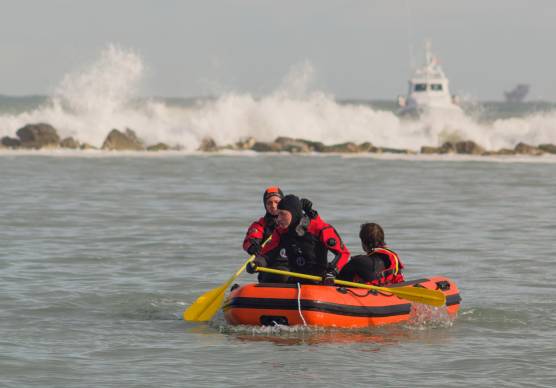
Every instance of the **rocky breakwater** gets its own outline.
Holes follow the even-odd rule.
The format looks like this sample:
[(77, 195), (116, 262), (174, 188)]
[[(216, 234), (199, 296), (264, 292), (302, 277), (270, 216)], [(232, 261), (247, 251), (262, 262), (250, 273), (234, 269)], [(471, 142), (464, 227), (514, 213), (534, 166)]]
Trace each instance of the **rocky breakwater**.
[(487, 150), (478, 144), (472, 141), (462, 141), (460, 142), (447, 142), (439, 147), (425, 146), (421, 147), (420, 152), (422, 154), (459, 154), (470, 155), (491, 156), (520, 155), (539, 156), (545, 154), (556, 154), (556, 146), (552, 144), (542, 144), (538, 146), (531, 145), (521, 142), (516, 145), (513, 149), (502, 148), (498, 150)]
[(413, 150), (377, 147), (368, 142), (358, 144), (353, 142), (348, 142), (330, 145), (326, 145), (322, 142), (314, 141), (298, 138), (282, 137), (278, 137), (272, 142), (260, 142), (254, 138), (250, 137), (242, 140), (231, 145), (218, 146), (212, 138), (204, 138), (198, 150), (204, 152), (216, 152), (224, 150), (250, 150), (263, 153), (268, 152), (283, 152), (295, 154), (318, 153), (388, 153), (417, 154)]
[[(369, 142), (360, 143), (350, 142), (328, 145), (321, 142), (298, 138), (284, 137), (280, 136), (271, 142), (262, 142), (252, 137), (244, 138), (233, 144), (223, 145), (218, 145), (214, 139), (207, 137), (202, 140), (197, 150), (201, 152), (219, 152), (225, 150), (243, 151), (248, 150), (262, 153), (277, 152), (296, 154), (321, 153), (348, 154), (381, 153), (438, 155), (453, 154), (487, 156), (521, 155), (538, 156), (548, 154), (556, 154), (556, 144), (541, 144), (537, 146), (519, 142), (514, 148), (504, 148), (497, 150), (488, 150), (472, 141), (447, 142), (439, 146), (424, 146), (418, 151), (407, 149), (390, 148), (376, 146)], [(86, 143), (81, 143), (76, 139), (69, 137), (61, 139), (56, 129), (48, 123), (27, 124), (16, 131), (16, 137), (6, 136), (0, 139), (0, 148), (9, 149), (54, 149), (58, 148), (87, 150), (98, 148)], [(157, 151), (180, 150), (179, 146), (172, 147), (164, 143), (159, 143), (147, 146), (143, 140), (137, 136), (134, 130), (128, 128), (124, 130), (112, 129), (106, 137), (101, 147), (104, 151)]]
[(383, 153), (406, 154), (422, 154), (427, 155), (436, 154), (440, 155), (451, 154), (485, 156), (523, 155), (538, 156), (545, 154), (556, 154), (556, 145), (550, 144), (543, 144), (535, 146), (519, 142), (513, 149), (488, 150), (473, 141), (447, 142), (439, 146), (423, 146), (418, 152), (413, 150), (373, 146), (370, 142), (358, 143), (348, 142), (330, 145), (326, 145), (322, 142), (312, 141), (300, 138), (280, 137), (271, 142), (262, 142), (250, 137), (230, 145), (220, 146), (211, 138), (204, 138), (197, 151), (208, 152), (216, 152), (224, 150), (250, 150), (258, 152), (283, 152), (295, 154), (314, 153), (330, 153), (351, 154), (372, 153), (379, 154)]
[[(72, 137), (61, 139), (56, 129), (49, 124), (42, 123), (36, 124), (28, 124), (16, 131), (16, 137), (12, 137), (6, 136), (0, 139), (0, 148), (11, 149), (54, 149), (58, 148), (87, 150), (98, 148), (86, 143), (81, 143)], [(116, 129), (111, 130), (104, 141), (101, 147), (102, 150), (117, 151), (160, 151), (174, 149), (164, 143), (160, 143), (146, 147), (143, 140), (139, 138), (133, 130), (128, 128), (123, 131)]]
[(17, 138), (7, 137), (7, 136), (0, 139), (0, 143), (5, 147), (12, 148), (37, 149), (46, 148), (57, 148), (60, 142), (60, 138), (55, 128), (48, 124), (42, 123), (37, 124), (29, 124), (21, 128), (16, 131)]

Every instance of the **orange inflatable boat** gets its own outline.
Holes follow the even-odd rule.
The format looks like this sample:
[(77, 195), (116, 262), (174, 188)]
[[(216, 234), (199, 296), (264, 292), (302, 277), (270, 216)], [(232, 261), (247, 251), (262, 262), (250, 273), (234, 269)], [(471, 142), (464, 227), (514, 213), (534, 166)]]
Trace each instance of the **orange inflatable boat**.
[[(266, 284), (249, 284), (233, 289), (223, 306), (226, 322), (235, 325), (311, 325), (327, 327), (357, 328), (402, 322), (409, 319), (412, 302), (405, 300), (386, 292), (358, 288), (304, 284)], [(461, 298), (456, 284), (448, 278), (439, 276), (411, 281), (387, 286), (391, 288), (403, 286), (423, 287), (434, 290), (438, 290), (445, 294), (447, 312), (451, 315), (455, 315), (459, 309)]]

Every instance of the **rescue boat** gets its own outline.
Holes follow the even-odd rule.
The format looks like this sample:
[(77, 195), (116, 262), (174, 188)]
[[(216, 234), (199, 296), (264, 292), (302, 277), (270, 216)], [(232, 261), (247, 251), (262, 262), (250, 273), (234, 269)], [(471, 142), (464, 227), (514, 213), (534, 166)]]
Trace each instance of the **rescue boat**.
[[(233, 288), (223, 307), (225, 320), (232, 325), (305, 325), (346, 328), (358, 328), (403, 322), (409, 320), (412, 303), (387, 292), (357, 288), (308, 284), (283, 284), (267, 283), (255, 284), (251, 283)], [(399, 283), (387, 287), (392, 288), (406, 286), (421, 287), (441, 291), (446, 297), (445, 309), (449, 315), (456, 315), (459, 310), (461, 299), (457, 285), (447, 277), (438, 276)]]

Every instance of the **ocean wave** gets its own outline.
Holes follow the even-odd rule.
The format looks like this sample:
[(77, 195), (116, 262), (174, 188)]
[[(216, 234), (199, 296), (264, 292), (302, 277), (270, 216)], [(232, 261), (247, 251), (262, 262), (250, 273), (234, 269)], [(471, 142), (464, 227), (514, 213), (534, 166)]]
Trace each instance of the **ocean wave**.
[(519, 117), (500, 118), (484, 122), (469, 114), (447, 116), (435, 114), (422, 116), (418, 119), (401, 119), (394, 112), (366, 104), (337, 102), (332, 95), (311, 87), (315, 72), (310, 63), (294, 66), (274, 92), (264, 96), (256, 97), (249, 93), (229, 92), (213, 98), (199, 98), (186, 105), (170, 103), (163, 99), (146, 99), (138, 97), (146, 70), (141, 57), (134, 52), (110, 44), (92, 64), (67, 74), (47, 101), (34, 108), (17, 113), (0, 113), (0, 136), (13, 136), (18, 129), (29, 123), (45, 122), (54, 126), (63, 138), (69, 136), (98, 147), (112, 128), (132, 128), (146, 143), (153, 144), (160, 142), (181, 147), (187, 151), (197, 150), (203, 138), (210, 137), (219, 145), (231, 144), (243, 138), (253, 137), (261, 141), (271, 141), (280, 135), (332, 144), (351, 141), (359, 143), (370, 142), (377, 146), (417, 150), (422, 146), (438, 146), (447, 141), (471, 140), (487, 149), (513, 148), (519, 141), (534, 145), (550, 143), (556, 144), (556, 110), (529, 113)]

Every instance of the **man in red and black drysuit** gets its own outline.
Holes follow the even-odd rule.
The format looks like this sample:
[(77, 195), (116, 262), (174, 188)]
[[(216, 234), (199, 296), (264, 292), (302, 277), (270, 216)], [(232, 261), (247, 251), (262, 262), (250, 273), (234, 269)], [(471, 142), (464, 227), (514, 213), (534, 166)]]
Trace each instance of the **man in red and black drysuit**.
[[(261, 250), (261, 256), (248, 266), (248, 272), (254, 272), (257, 266), (280, 267), (287, 265), (290, 271), (313, 275), (322, 276), (324, 284), (331, 285), (341, 269), (349, 259), (349, 251), (334, 228), (329, 224), (322, 220), (316, 211), (312, 210), (312, 204), (307, 200), (300, 200), (296, 195), (286, 195), (278, 205), (277, 227), (273, 233), (271, 241)], [(335, 257), (332, 261), (328, 262), (328, 251), (333, 253)], [(301, 279), (291, 279), (292, 282), (302, 282)], [(286, 278), (281, 281), (288, 281)]]
[(278, 204), (284, 196), (282, 190), (277, 186), (271, 186), (266, 189), (263, 194), (263, 204), (267, 213), (258, 220), (253, 222), (248, 229), (243, 242), (243, 249), (252, 256), (260, 253), (262, 244), (273, 232), (276, 226), (276, 220), (278, 212)]

